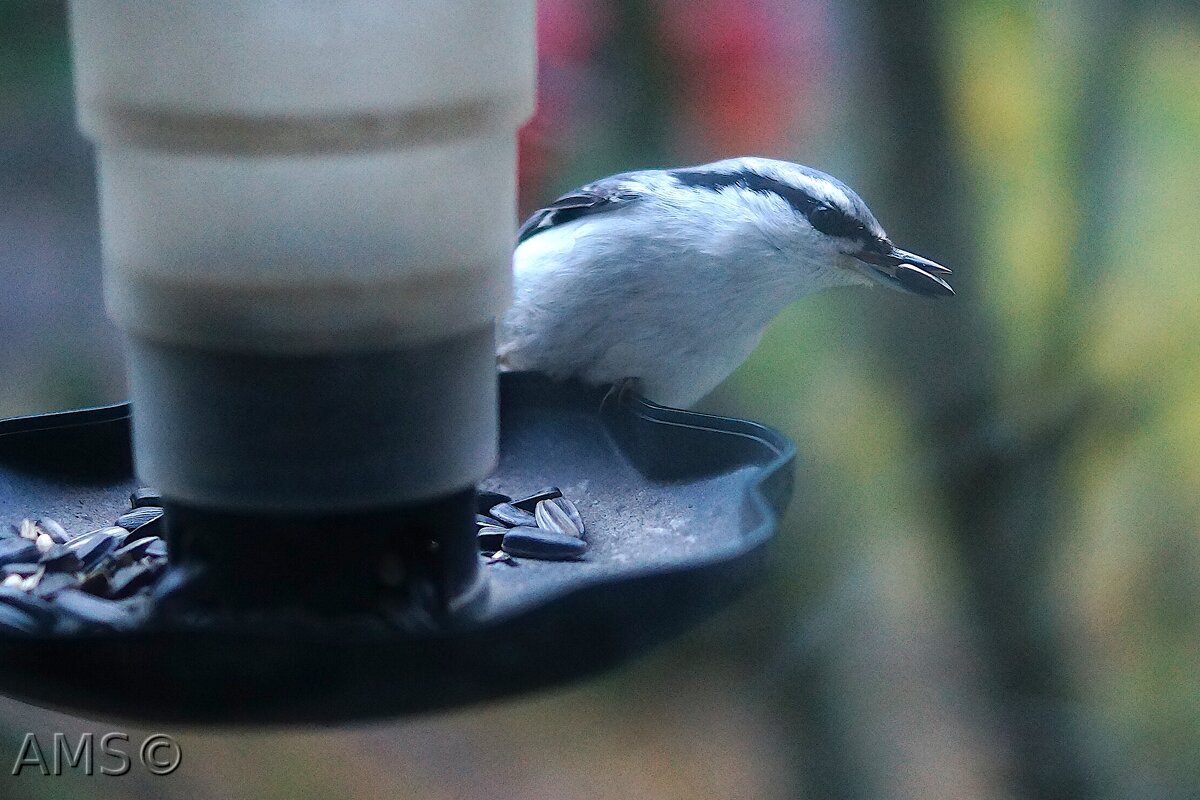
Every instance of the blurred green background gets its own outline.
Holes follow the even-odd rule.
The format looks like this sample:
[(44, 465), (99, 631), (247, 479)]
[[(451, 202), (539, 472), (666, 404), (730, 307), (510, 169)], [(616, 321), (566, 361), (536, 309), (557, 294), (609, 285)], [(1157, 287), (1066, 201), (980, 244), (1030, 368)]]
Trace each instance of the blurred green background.
[[(0, 777), (0, 797), (992, 798), (1200, 798), (1200, 213), (1200, 7), (1182, 2), (914, 2), (799, 0), (612, 2), (539, 0), (540, 110), (522, 136), (522, 209), (528, 211), (574, 185), (616, 171), (752, 154), (794, 159), (836, 174), (861, 192), (897, 243), (954, 267), (957, 299), (934, 304), (883, 292), (849, 290), (810, 297), (777, 319), (759, 350), (703, 407), (763, 421), (785, 430), (799, 445), (797, 492), (780, 537), (779, 559), (764, 586), (702, 629), (632, 666), (591, 684), (451, 715), (334, 731), (180, 735), (185, 766), (171, 779)], [(102, 313), (91, 155), (73, 127), (64, 9), (56, 2), (2, 0), (0, 25), (0, 415), (114, 400), (123, 395), (119, 340)], [(0, 700), (0, 760), (16, 753), (22, 733), (119, 729)]]

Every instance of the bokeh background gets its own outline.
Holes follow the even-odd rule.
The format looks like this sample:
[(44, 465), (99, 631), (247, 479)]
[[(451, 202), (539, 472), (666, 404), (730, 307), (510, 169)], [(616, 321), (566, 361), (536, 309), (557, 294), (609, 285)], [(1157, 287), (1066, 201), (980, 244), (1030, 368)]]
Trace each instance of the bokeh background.
[[(627, 668), (586, 685), (439, 717), (329, 731), (178, 733), (185, 766), (169, 779), (0, 777), (0, 797), (519, 798), (1200, 798), (1200, 139), (1200, 8), (1184, 1), (788, 0), (539, 1), (540, 109), (522, 136), (521, 206), (528, 211), (574, 185), (612, 172), (754, 154), (794, 159), (836, 174), (861, 192), (898, 243), (954, 267), (957, 299), (933, 304), (881, 291), (848, 290), (807, 298), (779, 318), (754, 356), (703, 407), (764, 421), (786, 431), (800, 447), (796, 495), (780, 535), (779, 557), (763, 586), (703, 628)], [(91, 152), (73, 128), (64, 7), (49, 0), (0, 0), (0, 416), (122, 398), (120, 339), (102, 314)], [(79, 721), (5, 700), (0, 702), (0, 767), (15, 755), (22, 733), (122, 729), (111, 721)]]

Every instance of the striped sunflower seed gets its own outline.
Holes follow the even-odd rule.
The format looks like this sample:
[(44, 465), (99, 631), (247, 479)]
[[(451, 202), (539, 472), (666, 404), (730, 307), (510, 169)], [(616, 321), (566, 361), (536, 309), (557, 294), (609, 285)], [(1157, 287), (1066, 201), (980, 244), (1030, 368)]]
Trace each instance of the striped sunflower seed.
[(535, 509), (535, 518), (538, 527), (554, 532), (576, 537), (582, 537), (585, 527), (578, 510), (573, 503), (565, 498), (560, 497), (539, 502)]

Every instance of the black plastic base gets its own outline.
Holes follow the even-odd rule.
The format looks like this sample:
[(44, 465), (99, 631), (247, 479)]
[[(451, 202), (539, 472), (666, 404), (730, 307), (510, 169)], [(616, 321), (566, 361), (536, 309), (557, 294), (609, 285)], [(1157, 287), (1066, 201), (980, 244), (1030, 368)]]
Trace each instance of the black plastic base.
[(455, 494), (421, 504), (367, 512), (324, 515), (254, 515), (223, 513), (165, 501), (168, 545), (172, 564), (196, 573), (189, 585), (173, 595), (172, 602), (206, 609), (302, 607), (329, 611), (373, 609), (384, 603), (410, 605), (413, 619), (448, 620), (481, 594), (480, 566), (475, 538), (475, 490), (473, 486)]
[[(479, 488), (520, 496), (554, 484), (576, 503), (587, 526), (588, 551), (580, 561), (551, 562), (526, 559), (478, 566), (483, 587), (459, 613), (414, 620), (412, 599), (380, 590), (387, 580), (368, 566), (374, 557), (387, 558), (386, 534), (368, 534), (337, 519), (320, 520), (299, 539), (293, 526), (258, 520), (230, 521), (176, 507), (171, 573), (160, 585), (189, 587), (192, 569), (177, 562), (218, 562), (227, 578), (215, 582), (217, 609), (184, 593), (167, 599), (145, 625), (126, 630), (72, 635), (0, 634), (0, 693), (82, 714), (179, 724), (323, 723), (386, 717), (480, 702), (588, 676), (622, 662), (695, 624), (736, 596), (763, 572), (779, 516), (790, 494), (794, 448), (782, 435), (751, 422), (655, 407), (629, 391), (558, 383), (533, 375), (500, 376), (500, 464)], [(0, 523), (52, 516), (74, 533), (105, 525), (126, 509), (134, 480), (129, 470), (128, 420), (124, 409), (115, 407), (0, 421)], [(372, 520), (410, 543), (438, 541), (442, 512), (462, 524), (466, 491), (405, 521)], [(281, 588), (300, 605), (258, 602)], [(313, 581), (326, 582), (324, 600), (301, 593)], [(327, 567), (296, 566), (310, 556), (320, 556)], [(228, 559), (234, 550), (254, 554), (242, 564)], [(222, 542), (214, 551), (202, 540), (215, 532)], [(465, 574), (445, 586), (468, 585)]]

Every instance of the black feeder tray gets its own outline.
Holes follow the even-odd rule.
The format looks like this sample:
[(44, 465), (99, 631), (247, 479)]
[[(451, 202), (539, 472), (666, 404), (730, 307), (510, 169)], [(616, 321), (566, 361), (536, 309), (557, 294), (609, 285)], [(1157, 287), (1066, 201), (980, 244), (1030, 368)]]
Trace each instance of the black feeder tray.
[[(161, 582), (201, 587), (161, 601), (170, 613), (148, 613), (140, 623), (123, 629), (0, 634), (0, 692), (36, 704), (80, 714), (147, 722), (190, 724), (336, 723), (445, 709), (556, 685), (610, 668), (681, 632), (727, 603), (764, 572), (767, 550), (791, 491), (795, 447), (778, 432), (751, 422), (664, 408), (647, 402), (628, 385), (597, 389), (524, 374), (501, 375), (500, 465), (478, 489), (520, 496), (553, 483), (578, 505), (587, 527), (588, 550), (581, 560), (489, 563), (472, 549), (474, 587), (446, 615), (411, 614), (412, 596), (371, 609), (329, 610), (305, 603), (264, 607), (221, 607), (223, 592), (238, 593), (233, 580), (203, 582), (177, 554), (196, 542), (184, 539), (168, 505), (166, 517), (170, 567)], [(0, 420), (0, 524), (50, 517), (75, 533), (108, 525), (129, 508), (129, 494), (137, 485), (132, 472), (127, 404)], [(318, 541), (331, 554), (325, 581), (333, 587), (355, 580), (335, 555), (356, 548), (356, 533), (333, 520), (325, 520)], [(268, 563), (287, 535), (266, 534), (269, 545), (245, 556), (239, 581), (252, 581), (255, 563)], [(307, 550), (305, 557), (320, 563), (321, 547)], [(259, 539), (244, 529), (237, 534), (251, 544)]]

